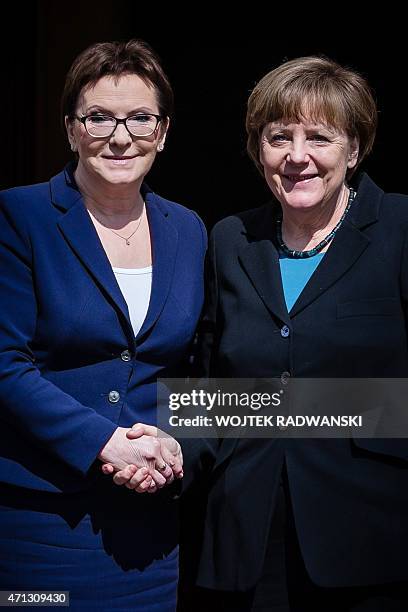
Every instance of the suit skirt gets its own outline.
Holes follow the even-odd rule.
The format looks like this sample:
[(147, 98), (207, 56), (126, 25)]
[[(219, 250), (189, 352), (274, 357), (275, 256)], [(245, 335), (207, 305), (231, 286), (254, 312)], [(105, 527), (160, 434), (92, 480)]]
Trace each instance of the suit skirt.
[(139, 494), (113, 484), (108, 477), (103, 477), (96, 485), (84, 492), (66, 494), (35, 491), (9, 485), (0, 485), (0, 590), (49, 591), (69, 591), (70, 610), (169, 612), (175, 612), (178, 575), (178, 508), (169, 491), (164, 489), (155, 494)]

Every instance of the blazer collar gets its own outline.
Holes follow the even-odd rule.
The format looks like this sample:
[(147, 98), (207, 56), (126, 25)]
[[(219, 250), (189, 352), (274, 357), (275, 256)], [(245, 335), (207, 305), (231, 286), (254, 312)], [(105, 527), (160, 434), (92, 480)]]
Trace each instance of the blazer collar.
[(250, 279), (263, 302), (270, 312), (282, 322), (290, 325), (290, 320), (335, 283), (357, 260), (371, 242), (362, 230), (378, 220), (381, 203), (384, 192), (363, 172), (354, 183), (357, 195), (347, 216), (323, 259), (288, 314), (282, 285), (279, 262), (279, 256), (275, 234), (275, 226), (279, 205), (274, 202), (243, 217), (243, 234), (247, 237), (239, 252), (239, 258)]
[(331, 245), (290, 311), (291, 318), (295, 316), (326, 291), (342, 277), (354, 265), (370, 243), (370, 238), (364, 231), (368, 226), (378, 221), (381, 203), (384, 193), (366, 174), (360, 174), (354, 184), (357, 194), (349, 212), (335, 236)]
[(347, 216), (347, 223), (354, 226), (355, 228), (362, 229), (378, 220), (380, 211), (381, 204), (384, 194), (383, 190), (376, 185), (366, 173), (360, 173), (351, 183), (357, 193), (356, 197), (350, 210)]
[[(73, 171), (75, 166), (70, 164), (59, 174), (50, 180), (51, 198), (54, 205), (65, 212), (57, 222), (66, 240), (105, 295), (118, 311), (120, 317), (126, 326), (128, 338), (133, 344), (135, 340), (133, 334), (127, 305), (116, 280), (114, 273), (95, 229), (86, 210), (82, 197), (75, 182)], [(169, 292), (174, 271), (178, 239), (178, 232), (169, 218), (169, 205), (153, 192), (147, 185), (143, 183), (141, 191), (146, 203), (146, 208), (151, 234), (153, 266), (151, 298), (146, 318), (137, 337), (138, 343), (152, 327), (161, 313)]]
[(50, 196), (53, 204), (62, 210), (67, 210), (76, 204), (79, 200), (82, 201), (82, 197), (76, 184), (74, 176), (76, 165), (73, 161), (65, 167), (63, 171), (50, 179)]

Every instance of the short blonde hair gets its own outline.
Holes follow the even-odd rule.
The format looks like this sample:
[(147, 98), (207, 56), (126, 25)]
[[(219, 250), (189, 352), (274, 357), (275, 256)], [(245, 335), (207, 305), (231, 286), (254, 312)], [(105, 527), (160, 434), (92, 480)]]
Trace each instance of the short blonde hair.
[(359, 142), (358, 165), (371, 151), (375, 137), (377, 125), (377, 107), (371, 90), (366, 80), (359, 74), (351, 69), (345, 68), (325, 57), (309, 56), (291, 60), (268, 73), (258, 83), (249, 97), (246, 117), (247, 147), (249, 155), (263, 175), (263, 168), (259, 160), (260, 135), (266, 124), (281, 119), (292, 119), (297, 121), (307, 118), (324, 123), (346, 133), (351, 138), (357, 138)]

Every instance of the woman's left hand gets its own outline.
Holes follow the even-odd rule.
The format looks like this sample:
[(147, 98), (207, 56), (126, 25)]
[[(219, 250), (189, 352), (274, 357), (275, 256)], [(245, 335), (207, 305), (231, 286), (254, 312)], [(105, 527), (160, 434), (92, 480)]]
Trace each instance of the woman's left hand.
[[(113, 474), (113, 480), (116, 485), (124, 485), (140, 493), (151, 492), (155, 492), (158, 488), (149, 472), (145, 467), (141, 468), (137, 468), (137, 466), (130, 464), (124, 469), (115, 473), (114, 468), (112, 464), (107, 463), (102, 465), (102, 472), (107, 475)], [(131, 486), (128, 486), (131, 480), (132, 482)]]
[[(181, 448), (178, 442), (173, 438), (154, 426), (147, 425), (142, 423), (136, 423), (126, 434), (129, 439), (137, 439), (144, 435), (153, 436), (160, 440), (161, 452), (161, 456), (164, 461), (162, 465), (155, 465), (155, 471), (157, 476), (161, 476), (165, 478), (167, 484), (171, 484), (175, 478), (183, 478), (183, 460)], [(130, 464), (125, 468), (114, 473), (114, 469), (111, 464), (107, 463), (102, 466), (103, 473), (108, 474), (114, 474), (113, 477), (115, 484), (124, 485), (129, 489), (133, 489), (140, 493), (148, 492), (151, 493), (156, 492), (158, 489), (155, 479), (145, 472), (145, 468), (139, 468)]]

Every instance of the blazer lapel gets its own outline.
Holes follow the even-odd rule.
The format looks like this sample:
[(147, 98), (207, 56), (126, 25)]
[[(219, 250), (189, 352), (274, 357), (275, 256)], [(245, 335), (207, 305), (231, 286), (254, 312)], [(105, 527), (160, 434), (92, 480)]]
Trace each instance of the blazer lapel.
[[(118, 285), (111, 266), (94, 227), (85, 208), (81, 195), (76, 187), (72, 166), (68, 165), (65, 170), (50, 181), (51, 199), (56, 206), (66, 212), (58, 222), (61, 231), (73, 250), (81, 260), (91, 275), (118, 310), (121, 316), (127, 323), (128, 331), (134, 342), (127, 304)], [(146, 318), (138, 335), (138, 340), (148, 332), (155, 323), (163, 308), (169, 292), (173, 276), (178, 245), (178, 232), (169, 219), (168, 211), (159, 198), (144, 184), (142, 192), (146, 202), (146, 208), (151, 233), (153, 266), (151, 298)]]
[(239, 252), (239, 258), (258, 294), (270, 312), (284, 323), (290, 324), (290, 319), (304, 309), (344, 275), (355, 263), (370, 243), (368, 236), (362, 231), (369, 225), (377, 221), (383, 193), (366, 174), (362, 173), (358, 178), (357, 195), (345, 220), (335, 237), (332, 244), (291, 310), (288, 315), (283, 290), (279, 262), (279, 254), (274, 241), (274, 233), (276, 209), (276, 203), (269, 204), (264, 209), (263, 215), (259, 216), (259, 209), (255, 211), (253, 217), (246, 220), (244, 230), (247, 239)]
[(290, 323), (290, 319), (288, 313), (284, 296), (279, 263), (279, 256), (278, 251), (273, 241), (275, 221), (275, 210), (273, 204), (267, 204), (264, 208), (264, 214), (259, 217), (259, 210), (255, 211), (254, 218), (245, 221), (245, 242), (239, 251), (239, 259), (259, 296), (271, 314), (283, 322)]
[(283, 291), (279, 262), (278, 252), (271, 240), (262, 240), (253, 242), (241, 249), (239, 254), (239, 258), (251, 281), (259, 296), (269, 311), (282, 322), (289, 323), (290, 319), (287, 309)]
[(94, 279), (108, 295), (121, 312), (123, 317), (130, 323), (127, 305), (116, 281), (112, 268), (100, 241), (96, 231), (81, 200), (74, 206), (59, 220), (58, 224), (67, 241), (88, 270), (91, 275)]
[(295, 316), (321, 295), (342, 277), (355, 263), (370, 243), (370, 239), (362, 230), (378, 220), (380, 206), (383, 195), (383, 191), (376, 186), (367, 175), (362, 174), (359, 182), (357, 195), (349, 212), (341, 227), (337, 233), (330, 247), (317, 268), (290, 311), (291, 318)]
[(157, 320), (162, 311), (169, 293), (173, 277), (178, 245), (178, 231), (170, 221), (168, 212), (155, 194), (146, 188), (144, 194), (151, 235), (153, 267), (151, 296), (148, 310), (146, 318), (138, 335), (138, 341), (150, 330)]
[(120, 316), (126, 322), (129, 333), (131, 329), (129, 314), (126, 302), (119, 288), (111, 266), (95, 229), (84, 205), (81, 195), (77, 190), (70, 171), (65, 171), (51, 180), (51, 197), (54, 204), (65, 211), (59, 220), (58, 225), (62, 233), (74, 252), (84, 265), (91, 276), (109, 300), (119, 312)]
[(345, 221), (327, 252), (306, 285), (289, 313), (292, 318), (305, 308), (322, 294), (345, 274), (353, 265), (371, 242), (364, 234), (357, 229), (346, 222)]

